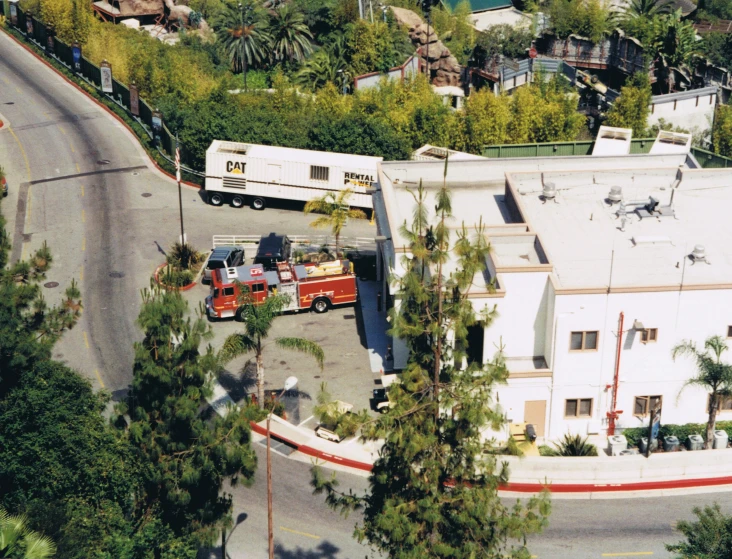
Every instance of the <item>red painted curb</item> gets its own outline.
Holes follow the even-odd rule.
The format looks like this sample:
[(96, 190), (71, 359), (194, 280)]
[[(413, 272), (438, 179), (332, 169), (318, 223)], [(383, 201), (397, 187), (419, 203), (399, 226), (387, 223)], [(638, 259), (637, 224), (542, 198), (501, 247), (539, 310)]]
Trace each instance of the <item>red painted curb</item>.
[(190, 284), (183, 287), (170, 287), (160, 283), (158, 276), (159, 272), (169, 264), (167, 262), (162, 264), (157, 267), (154, 273), (154, 279), (157, 285), (166, 289), (171, 290), (182, 292), (188, 291), (198, 284), (194, 281)]
[[(606, 493), (628, 491), (645, 491), (717, 486), (724, 485), (732, 485), (732, 475), (714, 478), (686, 479), (661, 481), (609, 484), (564, 484), (550, 483), (546, 484), (538, 483), (510, 483), (501, 486), (499, 490), (535, 494), (545, 489), (553, 493)], [(279, 435), (270, 434), (275, 438), (295, 447), (299, 452), (328, 462), (335, 463), (365, 471), (371, 471), (373, 465), (336, 456), (305, 445), (300, 445)], [(251, 424), (252, 430), (266, 437), (266, 429), (253, 422)]]
[[(59, 76), (100, 107), (106, 111), (128, 129), (139, 142), (139, 138), (135, 132), (128, 124), (128, 123), (103, 103), (91, 95), (77, 84), (59, 71), (43, 57), (39, 56), (36, 52), (27, 45), (19, 40), (10, 33), (6, 32), (5, 34), (41, 62), (47, 66)], [(158, 170), (172, 180), (176, 180), (176, 177), (162, 168), (143, 147), (143, 150), (150, 161)], [(181, 180), (181, 184), (201, 190), (201, 186), (187, 181)], [(2, 121), (0, 121), (0, 129), (2, 126)]]
[(0, 127), (1, 129), (4, 125), (4, 123), (1, 119), (0, 121)]

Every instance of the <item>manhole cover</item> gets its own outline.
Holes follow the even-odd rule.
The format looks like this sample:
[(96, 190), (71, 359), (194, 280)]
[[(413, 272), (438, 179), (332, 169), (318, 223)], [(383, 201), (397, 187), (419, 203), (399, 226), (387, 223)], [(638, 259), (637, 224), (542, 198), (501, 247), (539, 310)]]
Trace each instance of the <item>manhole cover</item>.
[(110, 164), (110, 160), (106, 159), (99, 159), (101, 160), (97, 160), (97, 164), (102, 165), (106, 165)]
[(147, 198), (152, 196), (152, 194), (148, 192), (144, 192), (146, 193), (142, 193), (141, 196)]
[(121, 278), (125, 277), (125, 273), (124, 272), (114, 271), (109, 273), (109, 277), (112, 278)]
[(139, 172), (132, 172), (132, 174), (131, 172), (132, 176), (139, 176)]
[(59, 283), (54, 281), (49, 281), (51, 282), (46, 282), (44, 285), (45, 288), (53, 288), (58, 287)]

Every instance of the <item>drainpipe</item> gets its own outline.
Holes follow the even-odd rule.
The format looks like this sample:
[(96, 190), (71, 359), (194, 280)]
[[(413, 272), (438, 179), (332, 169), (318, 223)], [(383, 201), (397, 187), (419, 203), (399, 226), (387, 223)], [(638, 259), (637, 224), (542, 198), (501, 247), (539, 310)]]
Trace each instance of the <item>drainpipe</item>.
[(612, 387), (610, 411), (606, 414), (609, 420), (607, 433), (610, 437), (615, 434), (616, 420), (621, 412), (617, 411), (617, 396), (619, 381), (619, 374), (621, 358), (624, 313), (620, 312), (619, 318), (617, 342), (616, 361), (614, 377)]

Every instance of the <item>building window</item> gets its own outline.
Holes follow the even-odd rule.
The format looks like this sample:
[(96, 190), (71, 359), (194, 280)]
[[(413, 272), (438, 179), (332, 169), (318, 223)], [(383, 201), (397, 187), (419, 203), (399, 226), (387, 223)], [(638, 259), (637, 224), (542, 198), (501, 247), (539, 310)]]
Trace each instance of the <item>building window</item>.
[(567, 399), (565, 402), (565, 418), (573, 418), (592, 417), (592, 399)]
[(329, 181), (329, 167), (321, 166), (310, 166), (310, 179), (318, 181)]
[(732, 325), (730, 325), (729, 327), (728, 325), (727, 336), (728, 338), (732, 338)]
[(641, 343), (657, 342), (658, 328), (648, 328), (641, 331)]
[(226, 296), (232, 296), (235, 294), (234, 291), (234, 287), (224, 287), (223, 290), (223, 295)]
[(634, 409), (633, 415), (637, 416), (643, 416), (649, 414), (651, 410), (661, 406), (662, 400), (662, 396), (658, 395), (659, 396), (641, 396), (635, 398)]
[(598, 344), (598, 339), (599, 335), (598, 331), (577, 331), (571, 332), (570, 345), (570, 351), (592, 351), (597, 350)]
[[(718, 411), (723, 412), (732, 411), (732, 396), (718, 396)], [(707, 409), (704, 411), (708, 411), (709, 407), (709, 401), (711, 398), (710, 394), (707, 401)]]
[(252, 284), (252, 292), (254, 293), (263, 292), (264, 290), (264, 284), (262, 283), (255, 283), (257, 284)]

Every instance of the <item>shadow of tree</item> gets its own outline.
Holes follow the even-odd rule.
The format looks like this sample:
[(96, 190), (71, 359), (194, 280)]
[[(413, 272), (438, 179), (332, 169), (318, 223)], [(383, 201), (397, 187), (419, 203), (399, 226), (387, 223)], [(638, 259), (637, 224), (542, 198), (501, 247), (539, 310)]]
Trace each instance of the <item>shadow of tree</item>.
[(288, 549), (284, 547), (276, 542), (274, 552), (276, 559), (344, 559), (339, 555), (340, 549), (328, 541), (324, 541), (320, 543), (316, 549), (304, 549), (299, 547)]
[(256, 363), (249, 359), (243, 366), (238, 373), (233, 373), (227, 370), (220, 374), (218, 378), (220, 384), (228, 393), (234, 402), (238, 403), (246, 398), (246, 395), (256, 387)]

